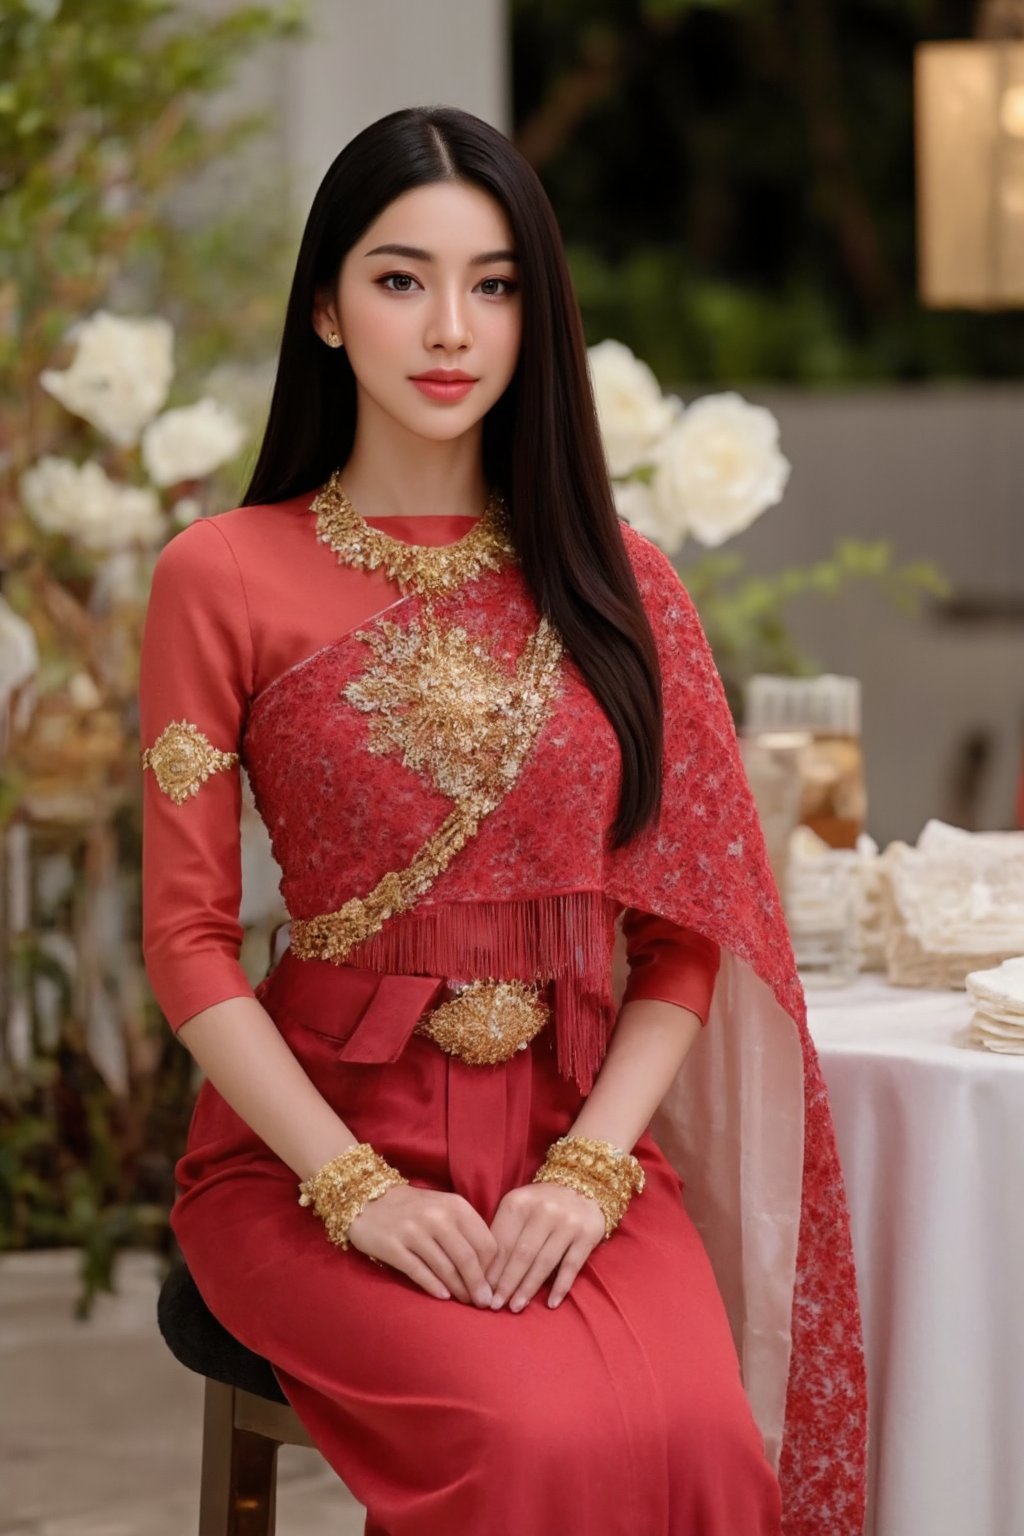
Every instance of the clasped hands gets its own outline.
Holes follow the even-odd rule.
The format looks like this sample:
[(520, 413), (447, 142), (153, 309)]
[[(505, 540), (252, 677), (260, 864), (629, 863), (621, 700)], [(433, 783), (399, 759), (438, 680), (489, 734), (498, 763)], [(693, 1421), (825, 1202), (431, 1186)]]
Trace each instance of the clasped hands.
[(493, 1292), (492, 1309), (498, 1310), (508, 1300), (511, 1311), (518, 1312), (530, 1301), (546, 1278), (558, 1269), (547, 1303), (553, 1308), (561, 1302), (591, 1252), (605, 1237), (605, 1216), (597, 1201), (573, 1189), (553, 1183), (534, 1183), (508, 1191), (500, 1202), (489, 1231), (497, 1249), (484, 1275)]
[(490, 1227), (463, 1196), (402, 1183), (367, 1203), (349, 1226), (350, 1243), (378, 1263), (390, 1264), (439, 1299), (455, 1298), (497, 1311), (508, 1301), (511, 1311), (521, 1311), (547, 1277), (556, 1271), (548, 1306), (558, 1306), (593, 1249), (605, 1238), (605, 1215), (597, 1200), (566, 1186), (548, 1182), (537, 1182), (509, 1190), (502, 1198)]

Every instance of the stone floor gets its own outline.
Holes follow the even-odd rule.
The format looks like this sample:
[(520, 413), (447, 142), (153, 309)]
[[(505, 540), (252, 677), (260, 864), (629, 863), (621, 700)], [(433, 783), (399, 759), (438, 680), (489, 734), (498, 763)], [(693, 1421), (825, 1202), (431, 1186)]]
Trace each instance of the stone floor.
[[(119, 1259), (116, 1296), (101, 1296), (89, 1321), (74, 1320), (77, 1256), (68, 1250), (0, 1256), (0, 1536), (194, 1536), (197, 1531), (202, 1395), (201, 1380), (174, 1361), (160, 1338), (155, 1319), (158, 1274), (154, 1258), (132, 1251)], [(362, 1536), (364, 1512), (315, 1451), (283, 1447), (279, 1457), (278, 1536)]]

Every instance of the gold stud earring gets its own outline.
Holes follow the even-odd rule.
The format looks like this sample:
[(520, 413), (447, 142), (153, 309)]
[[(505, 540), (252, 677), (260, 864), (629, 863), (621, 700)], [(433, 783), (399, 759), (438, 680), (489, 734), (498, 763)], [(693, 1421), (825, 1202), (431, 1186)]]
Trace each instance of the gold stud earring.
[(340, 337), (337, 332), (332, 329), (327, 334), (326, 340), (328, 345), (335, 349), (343, 345)]

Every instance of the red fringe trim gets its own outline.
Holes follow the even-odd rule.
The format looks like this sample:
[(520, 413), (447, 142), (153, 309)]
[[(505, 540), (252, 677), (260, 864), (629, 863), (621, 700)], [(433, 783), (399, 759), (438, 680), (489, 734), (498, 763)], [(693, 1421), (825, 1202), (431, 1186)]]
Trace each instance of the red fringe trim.
[(562, 1077), (575, 1079), (584, 1094), (589, 1092), (603, 1059), (615, 1015), (611, 991), (611, 961), (618, 904), (600, 892), (586, 890), (517, 900), (427, 904), (421, 902), (413, 912), (392, 917), (379, 933), (348, 951), (345, 964), (397, 974), (421, 974), (461, 980), (492, 979), (554, 980), (557, 1064)]

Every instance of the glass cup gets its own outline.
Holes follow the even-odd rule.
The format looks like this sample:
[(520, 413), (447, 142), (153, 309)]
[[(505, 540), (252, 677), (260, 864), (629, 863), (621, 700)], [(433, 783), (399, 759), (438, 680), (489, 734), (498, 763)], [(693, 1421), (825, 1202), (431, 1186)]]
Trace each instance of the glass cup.
[(851, 983), (859, 971), (860, 959), (858, 898), (860, 885), (860, 857), (855, 851), (818, 847), (807, 853), (791, 849), (784, 898), (788, 925), (801, 978), (808, 985), (841, 986)]

